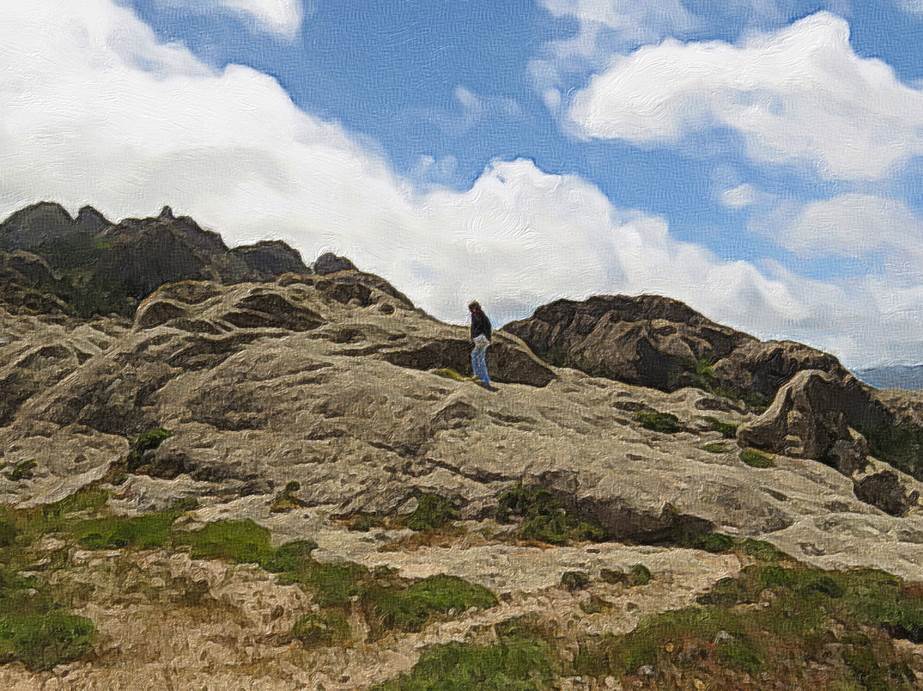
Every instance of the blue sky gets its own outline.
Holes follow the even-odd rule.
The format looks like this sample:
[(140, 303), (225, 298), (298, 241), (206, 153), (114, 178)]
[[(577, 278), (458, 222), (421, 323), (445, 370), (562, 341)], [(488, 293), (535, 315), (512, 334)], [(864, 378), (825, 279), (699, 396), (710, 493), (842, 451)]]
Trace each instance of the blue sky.
[[(853, 365), (923, 361), (917, 326), (923, 307), (923, 188), (923, 4), (920, 0), (727, 0), (432, 0), (373, 2), (354, 0), (108, 0), (36, 0), (0, 51), (11, 72), (33, 75), (34, 93), (24, 102), (20, 85), (0, 81), (0, 100), (21, 155), (22, 179), (11, 156), (0, 189), (0, 205), (7, 210), (40, 194), (73, 205), (89, 200), (113, 215), (148, 213), (167, 202), (240, 243), (274, 235), (288, 240), (308, 257), (326, 248), (351, 254), (361, 265), (387, 276), (433, 314), (455, 321), (465, 317), (458, 309), (475, 291), (500, 321), (523, 316), (550, 298), (608, 292), (662, 292), (685, 300), (708, 315), (766, 337), (795, 338), (831, 350)], [(65, 161), (88, 175), (57, 175)], [(68, 119), (52, 118), (60, 102), (68, 103)]]
[[(135, 0), (132, 4), (164, 40), (181, 41), (210, 65), (247, 64), (276, 77), (299, 107), (371, 138), (400, 173), (412, 177), (421, 157), (455, 160), (453, 168), (430, 180), (460, 188), (470, 186), (491, 160), (527, 157), (548, 173), (575, 173), (597, 184), (615, 204), (666, 216), (676, 237), (702, 243), (725, 258), (755, 259), (770, 256), (796, 264), (810, 276), (826, 277), (840, 270), (836, 262), (802, 262), (772, 243), (757, 237), (739, 238), (748, 215), (721, 205), (715, 189), (722, 177), (744, 180), (774, 194), (806, 201), (857, 188), (849, 184), (831, 184), (794, 167), (768, 168), (748, 163), (732, 133), (710, 133), (704, 150), (697, 145), (674, 148), (642, 148), (618, 141), (581, 141), (564, 132), (529, 78), (529, 63), (542, 54), (549, 42), (574, 37), (580, 24), (574, 17), (555, 17), (534, 0), (421, 0), (414, 2), (313, 2), (300, 34), (292, 41), (245, 29), (251, 18), (216, 13), (193, 16), (154, 0)], [(923, 22), (886, 1), (839, 6), (850, 20), (852, 45), (858, 55), (885, 59), (906, 83), (923, 78)], [(760, 16), (743, 2), (733, 11), (716, 11), (714, 2), (699, 0), (685, 5), (702, 13), (702, 26), (682, 33), (683, 40), (737, 40), (746, 32), (773, 30), (831, 5), (824, 2), (783, 2), (774, 17)], [(519, 111), (512, 114), (495, 104), (469, 123), (455, 92), (459, 86), (486, 100), (512, 99)], [(923, 195), (910, 178), (894, 180), (895, 191), (923, 210)], [(578, 88), (592, 70), (586, 69), (574, 73), (565, 87)], [(614, 48), (627, 53), (642, 42), (613, 40)]]

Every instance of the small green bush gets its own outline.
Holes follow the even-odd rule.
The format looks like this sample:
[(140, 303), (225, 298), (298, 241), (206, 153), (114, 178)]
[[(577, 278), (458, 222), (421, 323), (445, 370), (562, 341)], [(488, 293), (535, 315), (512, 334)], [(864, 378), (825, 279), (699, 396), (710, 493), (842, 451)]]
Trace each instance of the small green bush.
[(561, 579), (561, 586), (566, 590), (572, 592), (585, 589), (590, 586), (590, 579), (587, 573), (580, 571), (567, 571), (562, 574)]
[(683, 430), (676, 415), (669, 413), (665, 413), (653, 410), (638, 412), (636, 418), (643, 428), (660, 433), (671, 434), (677, 433)]
[(736, 438), (738, 428), (738, 424), (722, 421), (714, 417), (706, 417), (705, 419), (708, 424), (710, 430), (720, 433), (725, 439), (732, 439)]
[(781, 551), (769, 542), (748, 538), (741, 543), (741, 550), (747, 555), (759, 561), (768, 562), (777, 562), (786, 558), (785, 553)]
[(628, 575), (620, 569), (613, 569), (603, 568), (600, 572), (600, 580), (606, 583), (612, 584), (627, 583), (628, 579)]
[(742, 462), (751, 467), (759, 469), (765, 469), (774, 467), (775, 465), (772, 457), (754, 449), (745, 449), (740, 452), (739, 457)]
[(331, 609), (302, 616), (295, 623), (292, 630), (292, 636), (308, 648), (341, 645), (350, 640), (350, 629), (349, 622), (341, 610)]
[(553, 493), (547, 489), (537, 485), (525, 486), (519, 485), (500, 493), (498, 498), (497, 519), (501, 522), (509, 522), (515, 518), (523, 519), (518, 532), (521, 538), (559, 545), (574, 541), (604, 541), (607, 536), (606, 530), (594, 522), (575, 515), (566, 509), (560, 499)]
[(727, 444), (723, 442), (709, 442), (702, 446), (704, 451), (714, 454), (721, 454), (729, 452), (729, 448)]
[(712, 532), (706, 532), (696, 536), (691, 541), (689, 546), (695, 549), (700, 549), (712, 553), (724, 553), (732, 551), (735, 546), (735, 542), (733, 538), (725, 534)]
[(406, 524), (408, 528), (417, 531), (430, 531), (442, 528), (459, 518), (458, 512), (449, 499), (438, 495), (430, 494), (422, 494), (418, 499), (418, 505), (408, 518)]
[(14, 482), (18, 482), (22, 480), (28, 480), (34, 478), (34, 470), (38, 464), (33, 460), (24, 460), (16, 463), (8, 470), (4, 474), (7, 479)]
[(127, 467), (130, 472), (136, 470), (143, 462), (143, 457), (145, 452), (156, 449), (165, 441), (172, 436), (172, 432), (160, 427), (146, 431), (140, 435), (132, 442), (127, 460)]
[(632, 586), (640, 586), (647, 585), (652, 579), (652, 575), (649, 569), (644, 565), (639, 563), (631, 566), (628, 572), (628, 584)]

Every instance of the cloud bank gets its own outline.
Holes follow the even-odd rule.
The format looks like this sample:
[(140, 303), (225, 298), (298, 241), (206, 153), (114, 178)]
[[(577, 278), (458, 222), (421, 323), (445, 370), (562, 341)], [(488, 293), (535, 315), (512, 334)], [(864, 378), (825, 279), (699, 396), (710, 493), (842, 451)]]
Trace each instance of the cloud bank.
[(591, 138), (619, 139), (639, 144), (676, 144), (693, 133), (728, 127), (742, 137), (751, 159), (770, 164), (809, 164), (824, 178), (843, 180), (882, 179), (911, 157), (923, 153), (923, 92), (901, 83), (887, 63), (858, 56), (851, 48), (849, 25), (841, 18), (823, 11), (773, 33), (758, 36), (738, 45), (716, 42), (681, 42), (670, 39), (616, 59), (573, 98), (567, 117), (581, 135)]
[(89, 201), (112, 217), (155, 213), (165, 203), (222, 233), (231, 244), (281, 237), (302, 251), (308, 261), (325, 249), (346, 253), (361, 267), (387, 277), (426, 310), (447, 320), (464, 321), (467, 301), (478, 297), (496, 321), (525, 316), (540, 304), (562, 296), (581, 298), (597, 293), (658, 292), (682, 299), (711, 316), (762, 335), (798, 337), (864, 365), (884, 351), (923, 356), (916, 342), (923, 290), (909, 284), (896, 293), (887, 284), (835, 285), (801, 278), (776, 265), (723, 260), (698, 245), (676, 241), (663, 219), (615, 207), (595, 185), (578, 176), (549, 174), (527, 160), (493, 161), (467, 191), (418, 186), (398, 176), (375, 150), (337, 124), (303, 113), (273, 78), (247, 67), (232, 66), (216, 72), (179, 45), (163, 44), (131, 11), (108, 0), (39, 0), (9, 6), (0, 30), (0, 193), (0, 216), (39, 199), (59, 200), (72, 210)]

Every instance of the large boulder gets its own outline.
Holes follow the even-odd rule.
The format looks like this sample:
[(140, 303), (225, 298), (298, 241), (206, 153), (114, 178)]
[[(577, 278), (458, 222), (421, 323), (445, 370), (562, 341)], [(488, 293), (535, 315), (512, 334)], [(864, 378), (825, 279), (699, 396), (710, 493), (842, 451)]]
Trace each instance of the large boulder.
[(348, 258), (328, 252), (319, 256), (314, 263), (312, 267), (314, 272), (321, 275), (336, 273), (342, 271), (356, 270), (355, 265)]
[(857, 498), (880, 509), (893, 516), (902, 516), (918, 504), (920, 495), (918, 491), (908, 489), (900, 479), (897, 473), (889, 470), (869, 475), (856, 482), (854, 490)]
[(741, 444), (790, 456), (823, 461), (848, 475), (864, 467), (867, 448), (864, 439), (850, 431), (849, 410), (856, 406), (855, 399), (863, 399), (864, 393), (854, 380), (845, 383), (827, 372), (816, 370), (805, 370), (797, 373), (779, 390), (771, 406), (759, 417), (738, 429), (738, 439)]

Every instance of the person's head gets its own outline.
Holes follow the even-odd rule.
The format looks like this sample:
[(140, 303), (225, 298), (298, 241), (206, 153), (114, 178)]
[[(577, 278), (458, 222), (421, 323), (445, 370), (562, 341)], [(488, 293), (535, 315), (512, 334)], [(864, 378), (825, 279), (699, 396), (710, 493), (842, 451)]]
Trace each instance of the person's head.
[(472, 301), (468, 306), (469, 311), (473, 313), (481, 311), (481, 307), (479, 303), (476, 301)]

